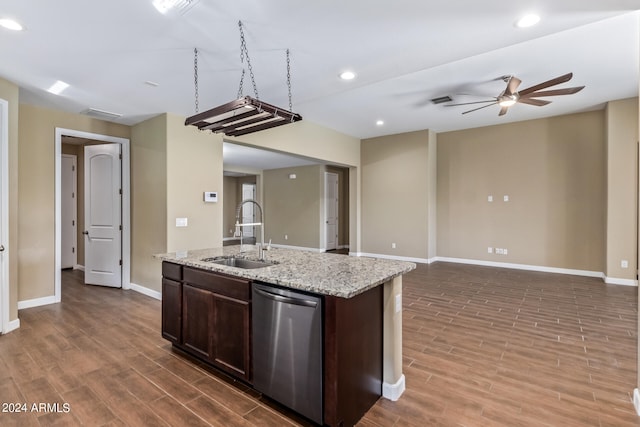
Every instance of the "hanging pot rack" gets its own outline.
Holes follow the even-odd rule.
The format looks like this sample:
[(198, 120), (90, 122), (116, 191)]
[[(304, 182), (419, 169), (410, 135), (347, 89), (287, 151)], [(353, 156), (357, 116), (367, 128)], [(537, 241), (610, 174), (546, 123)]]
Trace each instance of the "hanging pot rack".
[(242, 62), (246, 60), (254, 91), (255, 97), (242, 96), (245, 69), (242, 70), (237, 99), (206, 111), (199, 113), (198, 78), (198, 49), (194, 49), (195, 114), (189, 117), (185, 121), (186, 126), (192, 125), (201, 130), (207, 130), (217, 133), (222, 133), (228, 136), (240, 136), (268, 129), (302, 120), (302, 116), (292, 112), (291, 84), (290, 71), (290, 56), (288, 48), (286, 52), (288, 97), (289, 95), (289, 110), (264, 102), (259, 99), (257, 87), (247, 48), (241, 20), (239, 22), (241, 45), (240, 53)]

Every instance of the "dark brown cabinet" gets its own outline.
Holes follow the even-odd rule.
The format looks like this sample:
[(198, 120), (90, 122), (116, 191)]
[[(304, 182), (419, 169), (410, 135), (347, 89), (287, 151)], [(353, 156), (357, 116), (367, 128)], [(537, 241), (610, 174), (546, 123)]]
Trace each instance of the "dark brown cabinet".
[[(252, 382), (251, 357), (251, 281), (169, 262), (163, 262), (162, 335), (176, 347), (248, 383)], [(382, 285), (348, 299), (324, 295), (323, 332), (324, 426), (345, 426), (354, 425), (382, 394), (383, 345), (382, 341), (383, 319), (383, 298)]]
[(251, 332), (250, 328), (251, 314), (251, 282), (246, 280), (189, 267), (185, 267), (175, 264), (163, 262), (162, 335), (177, 347), (247, 382), (251, 382)]

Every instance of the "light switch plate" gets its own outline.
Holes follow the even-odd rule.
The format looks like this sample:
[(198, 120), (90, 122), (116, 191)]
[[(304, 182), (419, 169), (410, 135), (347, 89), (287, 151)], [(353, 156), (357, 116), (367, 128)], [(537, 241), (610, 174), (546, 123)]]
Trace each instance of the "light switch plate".
[(186, 218), (176, 218), (176, 227), (187, 227), (188, 223), (188, 219)]

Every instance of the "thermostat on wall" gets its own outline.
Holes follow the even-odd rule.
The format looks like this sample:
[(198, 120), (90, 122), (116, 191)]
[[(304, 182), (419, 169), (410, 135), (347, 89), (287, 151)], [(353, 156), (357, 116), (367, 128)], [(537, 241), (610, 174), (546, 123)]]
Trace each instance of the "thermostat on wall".
[(205, 191), (204, 194), (204, 202), (216, 202), (218, 201), (218, 197), (217, 192), (209, 192)]

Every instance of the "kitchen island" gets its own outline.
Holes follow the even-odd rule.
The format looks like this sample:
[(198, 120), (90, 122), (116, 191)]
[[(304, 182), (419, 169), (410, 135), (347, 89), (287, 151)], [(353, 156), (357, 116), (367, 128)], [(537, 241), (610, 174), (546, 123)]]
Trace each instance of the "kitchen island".
[(252, 283), (261, 283), (322, 297), (322, 423), (329, 426), (352, 425), (373, 405), (380, 395), (396, 400), (403, 390), (401, 335), (401, 276), (415, 268), (415, 263), (277, 248), (266, 251), (267, 266), (259, 268), (239, 268), (216, 263), (227, 258), (258, 260), (255, 247), (244, 245), (244, 253), (236, 246), (155, 255), (163, 261), (163, 308), (162, 333), (175, 347), (185, 351), (251, 385), (253, 381), (251, 345), (252, 341)]

